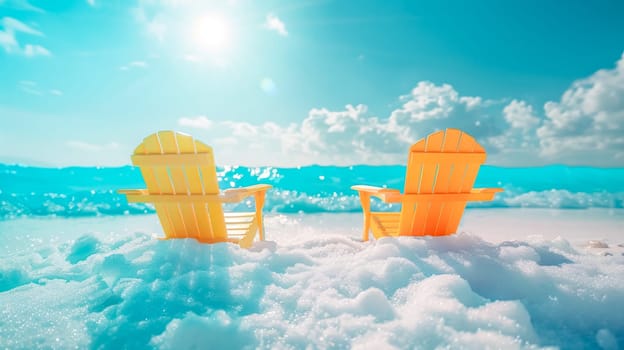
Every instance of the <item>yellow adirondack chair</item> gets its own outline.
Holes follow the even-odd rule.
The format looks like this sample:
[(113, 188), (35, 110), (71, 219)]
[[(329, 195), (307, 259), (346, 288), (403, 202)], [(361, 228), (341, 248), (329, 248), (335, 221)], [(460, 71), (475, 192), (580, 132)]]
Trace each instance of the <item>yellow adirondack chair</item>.
[[(219, 189), (212, 148), (186, 134), (170, 131), (160, 131), (146, 137), (135, 150), (131, 158), (134, 165), (139, 167), (148, 189), (130, 190), (119, 190), (118, 192), (126, 195), (128, 202), (152, 202), (165, 234), (166, 238), (194, 238), (203, 243), (232, 242), (246, 248), (251, 246), (258, 231), (260, 240), (264, 240), (262, 208), (264, 204), (265, 194), (270, 185), (257, 185), (241, 188), (229, 189), (221, 193)], [(255, 199), (255, 212), (235, 213), (224, 213), (221, 203), (237, 203), (252, 195)]]
[[(471, 136), (457, 129), (447, 129), (433, 133), (411, 146), (407, 165), (404, 194), (400, 194), (400, 190), (360, 185), (351, 187), (359, 193), (364, 215), (364, 224), (363, 241), (368, 240), (370, 228), (375, 238), (390, 236), (417, 236), (430, 235), (437, 236), (455, 233), (465, 208), (467, 201), (491, 201), (496, 193), (504, 190), (499, 188), (472, 189), (481, 164), (485, 162), (487, 152)], [(401, 203), (401, 212), (370, 212), (371, 196), (377, 197), (386, 203)]]

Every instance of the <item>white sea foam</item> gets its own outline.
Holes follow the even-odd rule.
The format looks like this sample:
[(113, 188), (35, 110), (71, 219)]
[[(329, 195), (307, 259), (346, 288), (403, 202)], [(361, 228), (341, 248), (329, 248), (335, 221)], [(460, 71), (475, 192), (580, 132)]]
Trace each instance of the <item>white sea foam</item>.
[[(25, 220), (0, 225), (0, 253), (0, 348), (121, 348), (307, 348), (502, 348), (506, 349), (544, 347), (616, 349), (624, 340), (624, 314), (617, 310), (624, 302), (624, 257), (616, 235), (612, 235), (607, 249), (587, 246), (559, 237), (519, 235), (488, 241), (472, 233), (480, 227), (464, 224), (461, 233), (447, 237), (404, 238), (359, 242), (359, 215), (268, 216), (267, 223), (269, 241), (256, 244), (250, 251), (229, 244), (201, 245), (192, 240), (156, 240), (151, 233), (159, 229), (154, 216), (117, 218)], [(28, 238), (3, 240), (26, 229)]]

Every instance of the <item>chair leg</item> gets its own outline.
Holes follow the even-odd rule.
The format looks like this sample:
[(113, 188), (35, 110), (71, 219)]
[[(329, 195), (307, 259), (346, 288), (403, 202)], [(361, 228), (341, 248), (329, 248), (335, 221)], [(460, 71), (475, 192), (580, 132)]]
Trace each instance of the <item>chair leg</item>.
[(238, 241), (239, 246), (246, 249), (250, 248), (253, 244), (255, 236), (255, 234), (258, 229), (257, 222), (254, 220), (249, 228), (249, 229), (245, 235)]
[(363, 220), (364, 218), (363, 227), (363, 232), (362, 241), (369, 241), (369, 234), (371, 218), (370, 205), (370, 194), (363, 192), (359, 192), (360, 199), (363, 211)]
[(363, 241), (368, 241), (369, 239), (370, 225), (371, 217), (370, 212), (364, 214), (364, 221), (363, 238), (362, 236)]
[(258, 192), (254, 195), (255, 199), (256, 217), (258, 228), (259, 235), (259, 239), (260, 241), (264, 241), (265, 239), (263, 219), (262, 210), (264, 205), (265, 197), (265, 191), (260, 191), (262, 192)]

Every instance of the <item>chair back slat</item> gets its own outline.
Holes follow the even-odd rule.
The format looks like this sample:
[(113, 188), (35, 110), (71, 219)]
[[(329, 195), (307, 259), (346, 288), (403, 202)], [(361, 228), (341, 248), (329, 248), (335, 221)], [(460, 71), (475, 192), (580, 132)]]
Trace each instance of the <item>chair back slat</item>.
[[(456, 129), (445, 129), (431, 134), (413, 145), (410, 149), (406, 171), (405, 194), (454, 193), (469, 193), (472, 189), (481, 164), (485, 161), (485, 151), (471, 136)], [(398, 235), (441, 235), (455, 232), (464, 210), (466, 202), (449, 202), (420, 200), (415, 202), (406, 202), (402, 204)]]
[[(150, 194), (168, 194), (175, 195), (204, 194), (219, 194), (216, 171), (212, 149), (188, 135), (171, 131), (161, 131), (145, 138), (142, 144), (136, 147), (134, 160), (140, 168)], [(220, 203), (216, 202), (206, 203), (155, 203), (156, 211), (165, 232), (167, 238), (195, 238), (201, 241), (213, 242), (227, 240), (223, 210)]]

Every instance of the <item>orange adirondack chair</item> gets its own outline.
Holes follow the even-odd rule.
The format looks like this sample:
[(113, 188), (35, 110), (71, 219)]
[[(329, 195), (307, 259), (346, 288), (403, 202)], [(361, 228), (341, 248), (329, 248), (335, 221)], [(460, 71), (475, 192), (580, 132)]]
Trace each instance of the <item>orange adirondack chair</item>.
[[(428, 235), (437, 236), (455, 233), (468, 201), (491, 201), (496, 193), (504, 190), (499, 188), (472, 189), (481, 164), (485, 163), (486, 151), (470, 135), (457, 129), (447, 129), (433, 133), (411, 146), (407, 165), (404, 189), (405, 193), (401, 195), (400, 190), (360, 185), (351, 187), (359, 193), (364, 215), (363, 241), (368, 240), (371, 228), (375, 238), (391, 236), (419, 236)], [(376, 197), (387, 203), (401, 203), (401, 212), (370, 212), (371, 196)]]
[[(221, 193), (219, 189), (212, 148), (186, 134), (170, 131), (160, 131), (146, 137), (135, 150), (131, 158), (133, 164), (139, 167), (148, 189), (132, 190), (119, 190), (118, 192), (126, 195), (128, 202), (148, 202), (153, 203), (165, 234), (166, 238), (194, 238), (203, 243), (234, 242), (245, 248), (252, 246), (256, 233), (259, 233), (259, 239), (264, 240), (262, 208), (264, 204), (265, 194), (271, 185), (257, 185), (241, 188), (229, 189)], [(222, 203), (234, 203), (239, 202), (250, 196), (255, 196), (255, 212), (241, 213), (223, 213)]]

